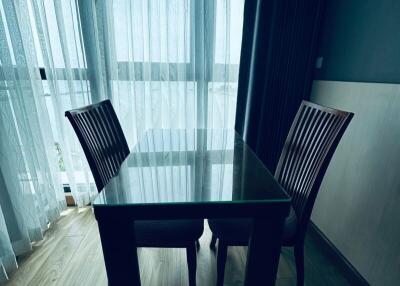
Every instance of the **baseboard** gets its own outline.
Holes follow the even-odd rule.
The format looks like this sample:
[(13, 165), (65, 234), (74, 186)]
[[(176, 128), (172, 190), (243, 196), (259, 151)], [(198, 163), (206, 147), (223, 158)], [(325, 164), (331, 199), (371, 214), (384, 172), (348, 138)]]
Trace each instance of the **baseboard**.
[(347, 279), (351, 285), (362, 286), (366, 286), (370, 285), (365, 279), (357, 270), (343, 255), (334, 245), (323, 233), (314, 223), (310, 221), (309, 229), (308, 230), (308, 234), (313, 236), (320, 247), (322, 247), (335, 262), (342, 271), (344, 275)]

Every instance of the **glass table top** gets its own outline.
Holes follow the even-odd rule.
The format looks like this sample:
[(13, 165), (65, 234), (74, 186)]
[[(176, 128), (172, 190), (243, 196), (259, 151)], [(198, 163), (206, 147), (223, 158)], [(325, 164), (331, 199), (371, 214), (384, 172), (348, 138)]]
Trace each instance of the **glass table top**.
[(161, 129), (159, 130), (149, 130), (132, 151), (122, 164), (118, 173), (103, 189), (93, 203), (94, 206), (134, 205), (153, 204), (208, 203), (273, 202), (291, 200), (269, 171), (235, 131), (231, 130), (204, 129), (188, 130), (171, 129), (173, 130)]

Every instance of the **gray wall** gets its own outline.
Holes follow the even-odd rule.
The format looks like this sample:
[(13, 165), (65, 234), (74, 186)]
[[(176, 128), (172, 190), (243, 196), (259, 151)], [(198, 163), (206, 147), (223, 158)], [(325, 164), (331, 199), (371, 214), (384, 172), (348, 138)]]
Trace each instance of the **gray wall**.
[(325, 81), (315, 81), (313, 86), (312, 101), (320, 104), (354, 112), (355, 116), (344, 136), (330, 164), (320, 190), (312, 216), (313, 221), (371, 285), (399, 285), (400, 281), (400, 85), (391, 84), (364, 83)]
[(357, 81), (395, 83), (400, 83), (400, 0), (327, 0), (325, 20), (324, 27), (320, 39), (320, 55), (324, 56), (322, 69), (316, 71), (316, 79), (323, 80), (327, 79), (341, 81)]
[(323, 29), (319, 55), (324, 57), (322, 69), (316, 71), (316, 79), (313, 85), (311, 100), (320, 104), (354, 112), (355, 115), (338, 148), (327, 171), (311, 218), (317, 225), (371, 285), (400, 285), (400, 50), (400, 1), (384, 0), (368, 0), (336, 1), (328, 0), (326, 24)]

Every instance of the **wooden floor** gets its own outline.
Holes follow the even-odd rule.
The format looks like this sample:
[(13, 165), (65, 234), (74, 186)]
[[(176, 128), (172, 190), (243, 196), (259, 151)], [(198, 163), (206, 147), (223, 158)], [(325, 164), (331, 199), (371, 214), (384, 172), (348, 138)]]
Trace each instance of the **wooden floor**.
[[(11, 275), (8, 285), (47, 285), (94, 285), (98, 286), (107, 285), (107, 281), (97, 226), (94, 216), (90, 207), (84, 208), (69, 208), (50, 228), (45, 234), (45, 239), (35, 244), (32, 252), (19, 259), (19, 269)], [(154, 249), (144, 248), (139, 250), (139, 260), (142, 285), (187, 285), (187, 270), (185, 249)], [(312, 239), (307, 237), (305, 254), (306, 258), (306, 285), (350, 285), (327, 257), (318, 249)], [(206, 223), (204, 234), (200, 241), (201, 247), (198, 253), (197, 285), (214, 285), (216, 278), (216, 260), (214, 255), (208, 247), (211, 235)], [(229, 247), (225, 276), (225, 285), (242, 285), (246, 258), (246, 247)], [(295, 286), (295, 271), (292, 250), (284, 248), (281, 253), (277, 282), (279, 286)]]

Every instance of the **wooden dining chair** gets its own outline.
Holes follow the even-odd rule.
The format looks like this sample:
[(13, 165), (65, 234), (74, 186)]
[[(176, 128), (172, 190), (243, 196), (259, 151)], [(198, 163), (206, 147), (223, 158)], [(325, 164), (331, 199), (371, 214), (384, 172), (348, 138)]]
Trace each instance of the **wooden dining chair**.
[[(291, 197), (292, 203), (290, 213), (285, 222), (282, 238), (282, 245), (294, 247), (294, 252), (298, 286), (302, 286), (304, 282), (304, 243), (305, 235), (316, 197), (327, 168), (339, 142), (353, 116), (353, 113), (328, 108), (307, 101), (303, 101), (294, 119), (279, 160), (275, 174), (277, 180)], [(253, 222), (249, 219), (208, 219), (209, 225), (213, 233), (210, 247), (214, 249), (218, 238), (217, 265), (217, 285), (223, 285), (225, 264), (228, 246), (244, 246), (248, 244)]]
[[(129, 149), (119, 121), (110, 101), (106, 100), (98, 103), (65, 112), (65, 115), (69, 120), (81, 144), (93, 175), (99, 193), (112, 177), (116, 175), (122, 163), (129, 154)], [(135, 221), (133, 227), (135, 228), (136, 246), (142, 247), (181, 248), (186, 248), (189, 278), (189, 285), (196, 285), (196, 271), (197, 259), (196, 248), (199, 246), (198, 241), (203, 232), (204, 224), (202, 219), (194, 220), (169, 220)]]

